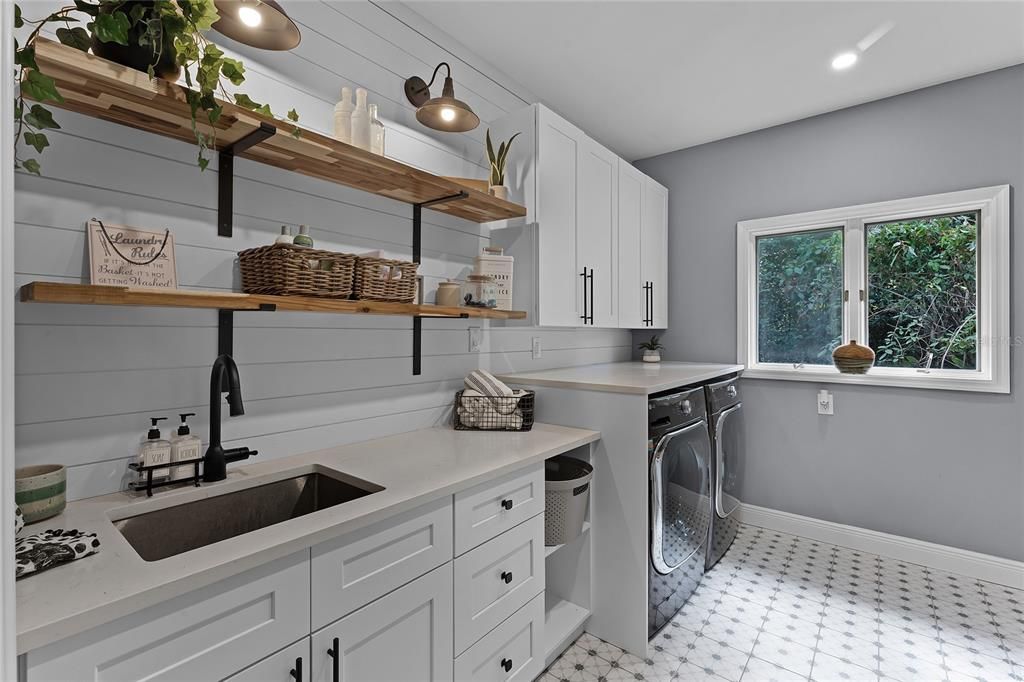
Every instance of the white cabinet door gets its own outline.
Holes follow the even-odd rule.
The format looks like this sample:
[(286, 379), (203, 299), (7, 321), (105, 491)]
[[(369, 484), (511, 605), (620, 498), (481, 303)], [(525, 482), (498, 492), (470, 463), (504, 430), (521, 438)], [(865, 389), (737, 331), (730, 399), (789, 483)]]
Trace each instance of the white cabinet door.
[(642, 279), (650, 286), (648, 318), (652, 321), (646, 326), (658, 329), (668, 328), (668, 189), (649, 178), (645, 178), (644, 187), (644, 203), (641, 236), (642, 266)]
[[(602, 327), (616, 327), (618, 323), (617, 279), (618, 223), (618, 157), (588, 137), (580, 147), (578, 178), (576, 248), (577, 284), (580, 320), (585, 326)], [(546, 227), (542, 223), (541, 232)]]
[(225, 682), (309, 682), (310, 652), (310, 637), (305, 638), (234, 675), (226, 679)]
[(337, 622), (315, 633), (312, 638), (312, 682), (426, 682), (451, 680), (453, 675), (453, 571), (450, 562), (369, 604)]
[(531, 682), (543, 671), (545, 657), (543, 632), (545, 623), (545, 597), (541, 593), (481, 639), (455, 660), (455, 678), (457, 682)]
[(619, 197), (618, 202), (618, 296), (619, 306), (618, 327), (634, 329), (646, 326), (648, 301), (646, 284), (642, 275), (641, 238), (645, 175), (624, 160), (619, 159), (618, 164)]
[(543, 107), (537, 106), (537, 221), (539, 225), (538, 236), (538, 323), (545, 326), (581, 326), (581, 320), (577, 299), (578, 285), (576, 254), (577, 228), (577, 168), (581, 145), (586, 138), (581, 131)]

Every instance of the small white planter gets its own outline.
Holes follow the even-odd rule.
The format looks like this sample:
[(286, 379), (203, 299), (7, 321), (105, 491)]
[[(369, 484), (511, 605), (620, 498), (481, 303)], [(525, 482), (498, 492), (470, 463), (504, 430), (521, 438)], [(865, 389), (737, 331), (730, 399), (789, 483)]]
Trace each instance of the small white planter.
[(660, 351), (656, 350), (645, 350), (643, 354), (642, 361), (650, 363), (657, 363), (661, 361)]
[(508, 188), (503, 185), (491, 185), (490, 188), (490, 194), (500, 199), (504, 200), (508, 200)]

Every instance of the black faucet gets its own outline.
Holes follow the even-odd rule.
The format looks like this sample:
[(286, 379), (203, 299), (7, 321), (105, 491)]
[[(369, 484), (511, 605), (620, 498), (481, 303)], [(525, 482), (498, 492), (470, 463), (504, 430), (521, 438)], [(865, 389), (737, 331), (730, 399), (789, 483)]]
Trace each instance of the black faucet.
[(259, 453), (246, 447), (233, 448), (226, 450), (221, 446), (221, 397), (224, 392), (228, 392), (227, 401), (230, 407), (229, 416), (238, 416), (245, 413), (242, 401), (239, 376), (236, 364), (228, 354), (220, 354), (214, 362), (211, 375), (210, 392), (210, 442), (204, 457), (204, 469), (203, 480), (209, 482), (224, 480), (226, 476), (226, 467), (227, 463), (246, 459), (251, 456), (255, 456)]

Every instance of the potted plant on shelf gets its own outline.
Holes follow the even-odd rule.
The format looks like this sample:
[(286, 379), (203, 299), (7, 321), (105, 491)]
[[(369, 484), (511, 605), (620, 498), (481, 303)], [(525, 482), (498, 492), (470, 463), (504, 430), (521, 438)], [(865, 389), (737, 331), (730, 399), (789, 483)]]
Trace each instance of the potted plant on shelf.
[[(38, 20), (24, 19), (20, 5), (14, 7), (14, 28), (32, 27), (23, 45), (15, 40), (15, 77), (20, 86), (14, 105), (16, 133), (15, 143), (23, 142), (40, 154), (49, 144), (45, 130), (61, 128), (43, 102), (65, 102), (53, 78), (41, 72), (36, 62), (36, 42), (45, 26), (56, 25), (55, 36), (62, 44), (138, 70), (147, 72), (149, 76), (174, 81), (184, 72), (186, 98), (191, 110), (192, 126), (198, 148), (198, 165), (204, 171), (208, 164), (207, 152), (217, 142), (215, 125), (224, 109), (215, 96), (233, 101), (240, 106), (267, 116), (273, 116), (269, 106), (254, 101), (245, 94), (227, 95), (224, 79), (237, 87), (245, 81), (244, 67), (241, 61), (228, 57), (204, 36), (219, 17), (213, 0), (149, 0), (133, 2), (122, 0), (75, 0), (73, 5), (63, 7)], [(39, 175), (39, 159), (22, 157), (16, 147), (14, 156), (15, 167)], [(297, 122), (298, 116), (294, 109), (287, 114), (290, 121)], [(38, 102), (26, 105), (25, 96)]]
[(490, 168), (490, 193), (495, 197), (506, 200), (508, 199), (508, 190), (504, 185), (507, 156), (513, 141), (521, 133), (516, 133), (507, 141), (500, 144), (496, 153), (491, 140), (489, 128), (486, 132), (486, 147)]
[(660, 351), (663, 347), (657, 335), (653, 335), (650, 340), (644, 342), (638, 345), (644, 352), (642, 358), (644, 362), (656, 363), (661, 361)]

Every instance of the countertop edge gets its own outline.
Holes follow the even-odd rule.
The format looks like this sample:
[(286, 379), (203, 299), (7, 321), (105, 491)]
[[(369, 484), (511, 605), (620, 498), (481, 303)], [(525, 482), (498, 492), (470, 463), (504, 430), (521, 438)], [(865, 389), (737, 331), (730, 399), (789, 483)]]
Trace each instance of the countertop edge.
[[(669, 380), (646, 386), (595, 381), (574, 380), (563, 378), (554, 378), (539, 376), (531, 376), (531, 373), (513, 373), (496, 375), (500, 380), (517, 385), (533, 385), (550, 387), (645, 396), (681, 386), (703, 382), (729, 374), (741, 372), (745, 369), (744, 365), (723, 363), (718, 369), (700, 372), (688, 377), (681, 384), (679, 380)], [(543, 370), (536, 374), (543, 374)]]
[[(257, 549), (247, 556), (164, 583), (159, 586), (131, 594), (117, 595), (108, 603), (18, 632), (16, 638), (16, 654), (21, 655), (75, 636), (140, 611), (272, 562), (395, 516), (435, 500), (454, 494), (557, 455), (600, 440), (600, 432), (583, 429), (573, 429), (587, 434), (498, 467), (410, 497), (324, 529), (309, 532), (267, 548)], [(305, 453), (276, 460), (282, 463), (289, 459), (309, 456)]]

